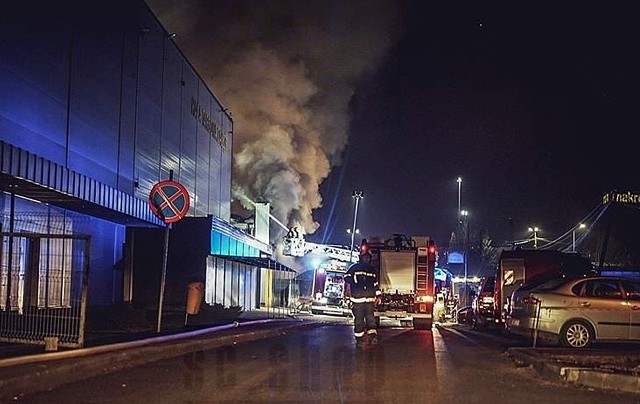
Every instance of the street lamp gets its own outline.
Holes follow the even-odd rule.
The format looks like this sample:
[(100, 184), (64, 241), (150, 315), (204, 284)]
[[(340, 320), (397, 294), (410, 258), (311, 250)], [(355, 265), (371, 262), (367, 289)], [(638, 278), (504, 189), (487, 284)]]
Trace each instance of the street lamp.
[[(358, 212), (359, 200), (363, 198), (363, 191), (354, 191), (352, 195), (355, 201), (354, 215), (353, 224), (352, 228), (351, 233), (350, 252), (353, 252), (354, 240), (356, 231), (357, 215)], [(351, 263), (352, 261), (352, 253), (350, 256), (349, 262)]]
[(464, 257), (464, 280), (465, 288), (464, 305), (468, 307), (468, 300), (469, 296), (468, 289), (468, 284), (467, 280), (468, 276), (468, 266), (469, 244), (469, 222), (468, 217), (469, 213), (466, 209), (459, 212), (463, 217), (466, 224), (465, 250)]
[[(346, 229), (347, 234), (351, 235), (352, 234), (352, 230), (350, 229)], [(355, 234), (359, 234), (360, 232), (359, 228), (358, 230), (357, 228), (355, 231)]]
[(538, 227), (530, 227), (529, 226), (528, 231), (533, 232), (534, 238), (534, 249), (537, 249), (537, 235), (540, 230)]
[(586, 225), (583, 223), (579, 223), (576, 228), (575, 226), (572, 232), (572, 251), (575, 252), (576, 236), (576, 229), (582, 229), (586, 228)]

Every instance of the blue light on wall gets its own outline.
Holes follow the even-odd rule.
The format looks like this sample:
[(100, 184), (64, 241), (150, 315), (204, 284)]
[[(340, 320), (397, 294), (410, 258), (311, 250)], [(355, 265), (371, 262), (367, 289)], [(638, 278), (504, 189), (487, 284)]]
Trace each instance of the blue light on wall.
[(214, 255), (233, 256), (256, 257), (260, 257), (260, 250), (245, 243), (239, 240), (236, 240), (229, 236), (218, 232), (214, 230), (211, 236), (211, 254)]

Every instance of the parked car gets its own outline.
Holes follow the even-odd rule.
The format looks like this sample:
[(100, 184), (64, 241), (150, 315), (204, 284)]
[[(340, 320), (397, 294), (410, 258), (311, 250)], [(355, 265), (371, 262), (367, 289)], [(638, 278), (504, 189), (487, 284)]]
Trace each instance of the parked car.
[(550, 340), (565, 347), (584, 348), (595, 342), (605, 342), (640, 341), (640, 280), (620, 277), (589, 276), (570, 279), (561, 278), (548, 281), (526, 290), (521, 289), (514, 291), (511, 297), (511, 304), (506, 324), (509, 331), (516, 334)]
[(478, 295), (472, 304), (474, 309), (472, 327), (478, 329), (483, 328), (493, 324), (496, 320), (495, 315), (494, 302), (495, 280), (495, 276), (489, 276), (482, 279), (480, 285)]
[(456, 313), (456, 319), (459, 324), (463, 324), (472, 325), (474, 321), (474, 309), (470, 306), (465, 306), (465, 307), (458, 309)]

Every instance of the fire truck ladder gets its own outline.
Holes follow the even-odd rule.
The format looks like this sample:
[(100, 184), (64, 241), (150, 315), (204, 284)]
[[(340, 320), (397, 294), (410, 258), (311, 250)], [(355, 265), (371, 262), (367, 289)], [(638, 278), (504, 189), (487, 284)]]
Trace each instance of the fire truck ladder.
[(283, 255), (285, 255), (302, 257), (310, 253), (314, 253), (325, 256), (329, 258), (345, 262), (357, 262), (359, 259), (359, 251), (351, 251), (347, 248), (343, 247), (306, 242), (303, 236), (293, 229), (284, 237)]
[(429, 277), (428, 264), (428, 254), (427, 247), (418, 247), (417, 265), (416, 282), (416, 292), (419, 294), (424, 294), (429, 292), (428, 286), (430, 281)]

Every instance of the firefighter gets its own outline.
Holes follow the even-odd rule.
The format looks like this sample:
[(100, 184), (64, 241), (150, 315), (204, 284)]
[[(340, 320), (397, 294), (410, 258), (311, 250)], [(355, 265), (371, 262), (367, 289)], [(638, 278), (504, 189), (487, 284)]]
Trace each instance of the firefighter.
[(371, 263), (372, 255), (367, 251), (360, 255), (359, 262), (350, 266), (344, 278), (345, 282), (350, 285), (350, 300), (352, 304), (352, 310), (354, 318), (354, 334), (356, 341), (356, 346), (364, 346), (365, 334), (366, 333), (370, 345), (376, 345), (378, 342), (376, 325), (374, 313), (374, 306), (376, 298), (380, 293), (378, 286), (378, 282), (377, 275)]

